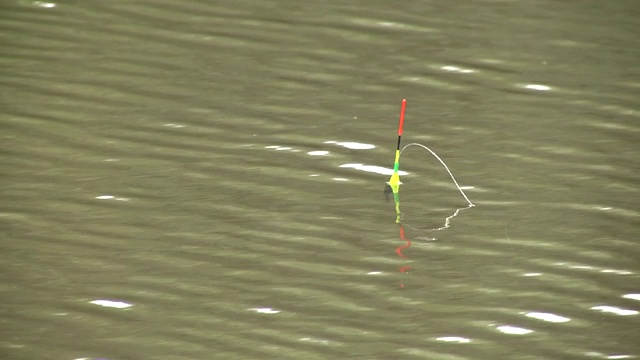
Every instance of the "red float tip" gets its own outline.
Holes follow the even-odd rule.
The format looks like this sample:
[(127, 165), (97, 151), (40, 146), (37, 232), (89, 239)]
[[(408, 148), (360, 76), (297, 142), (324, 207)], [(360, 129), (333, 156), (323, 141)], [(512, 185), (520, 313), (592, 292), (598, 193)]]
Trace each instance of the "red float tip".
[(403, 127), (405, 111), (406, 107), (406, 99), (403, 99), (401, 104), (401, 108), (399, 124), (398, 131), (398, 136), (401, 136), (403, 131)]

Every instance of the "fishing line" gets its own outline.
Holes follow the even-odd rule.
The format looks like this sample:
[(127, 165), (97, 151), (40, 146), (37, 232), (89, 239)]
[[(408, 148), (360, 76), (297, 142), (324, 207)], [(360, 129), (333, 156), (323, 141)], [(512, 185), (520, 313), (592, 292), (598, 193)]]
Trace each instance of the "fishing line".
[(411, 146), (418, 146), (426, 150), (432, 154), (444, 167), (459, 191), (465, 199), (470, 207), (476, 206), (471, 202), (458, 183), (450, 170), (446, 164), (436, 153), (426, 146), (418, 143), (411, 143), (404, 146), (400, 151), (401, 153), (406, 149)]
[(395, 153), (393, 172), (385, 187), (384, 192), (385, 197), (389, 200), (389, 195), (393, 195), (396, 213), (396, 223), (400, 224), (402, 216), (400, 209), (400, 202), (399, 191), (401, 183), (398, 171), (399, 170), (400, 158), (401, 153), (410, 146), (418, 146), (426, 150), (434, 156), (444, 167), (454, 183), (459, 192), (460, 192), (469, 205), (465, 208), (457, 209), (452, 216), (446, 218), (444, 226), (436, 230), (448, 228), (453, 217), (457, 216), (458, 212), (464, 209), (476, 206), (472, 203), (458, 183), (450, 170), (444, 161), (432, 150), (427, 146), (417, 143), (412, 143), (405, 146), (401, 149), (400, 147), (403, 130), (407, 100), (402, 98), (398, 128), (398, 133), (397, 145)]

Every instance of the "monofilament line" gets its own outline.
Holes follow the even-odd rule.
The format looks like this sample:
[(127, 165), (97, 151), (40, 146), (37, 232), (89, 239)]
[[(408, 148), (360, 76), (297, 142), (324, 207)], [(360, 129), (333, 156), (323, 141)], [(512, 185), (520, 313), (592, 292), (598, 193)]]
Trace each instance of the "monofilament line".
[(468, 203), (470, 207), (474, 207), (475, 205), (471, 202), (462, 189), (459, 185), (452, 173), (449, 169), (448, 167), (442, 159), (433, 151), (426, 146), (418, 143), (411, 143), (406, 145), (405, 145), (400, 152), (402, 153), (405, 149), (413, 145), (421, 147), (430, 152), (444, 167), (450, 176), (459, 191)]

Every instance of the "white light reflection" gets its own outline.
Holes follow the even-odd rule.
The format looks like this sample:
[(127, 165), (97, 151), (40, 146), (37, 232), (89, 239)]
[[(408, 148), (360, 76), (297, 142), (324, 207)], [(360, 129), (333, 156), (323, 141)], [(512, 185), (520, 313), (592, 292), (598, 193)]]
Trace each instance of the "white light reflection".
[(612, 313), (617, 315), (626, 316), (632, 315), (636, 315), (640, 312), (634, 310), (622, 309), (617, 307), (609, 306), (595, 306), (590, 309), (595, 310), (596, 310), (607, 313)]
[(525, 273), (524, 276), (531, 277), (537, 276), (541, 276), (543, 274), (541, 273)]
[(94, 300), (89, 302), (92, 304), (107, 307), (122, 309), (130, 307), (134, 305), (125, 302), (108, 300)]
[(329, 151), (311, 151), (306, 154), (313, 156), (325, 156), (329, 154)]
[(535, 84), (527, 84), (529, 85), (525, 85), (524, 87), (531, 90), (543, 91), (547, 91), (551, 89), (551, 87), (545, 85)]
[(596, 357), (604, 359), (626, 359), (635, 358), (635, 356), (631, 355), (615, 354), (617, 355), (607, 355), (597, 352), (588, 352), (584, 354), (589, 357)]
[(360, 150), (364, 150), (371, 149), (375, 148), (375, 145), (355, 142), (342, 142), (330, 141), (326, 141), (323, 143), (329, 144), (333, 144), (345, 147), (346, 148)]
[[(351, 168), (368, 172), (376, 173), (384, 175), (393, 175), (393, 169), (386, 168), (378, 166), (371, 165), (367, 165), (356, 163), (351, 164), (344, 164), (339, 166), (342, 168)], [(398, 171), (398, 174), (402, 176), (410, 174), (404, 171)]]
[(442, 66), (441, 69), (444, 70), (452, 72), (465, 73), (474, 73), (475, 71), (476, 70), (469, 69), (465, 69), (454, 66)]
[(330, 343), (330, 341), (329, 340), (319, 339), (307, 337), (304, 337), (297, 340), (301, 341), (306, 342), (316, 343), (324, 345), (329, 345)]
[(504, 326), (499, 326), (498, 325), (497, 330), (506, 334), (520, 335), (524, 335), (532, 333), (534, 331), (524, 328), (507, 325), (502, 325)]
[(603, 273), (612, 273), (620, 275), (628, 275), (632, 274), (632, 272), (625, 270), (608, 269), (604, 269), (600, 271)]
[(584, 269), (586, 270), (595, 269), (594, 267), (586, 265), (573, 265), (569, 267), (575, 269)]
[(632, 272), (627, 270), (611, 269), (605, 269), (587, 265), (577, 265), (561, 262), (557, 262), (559, 263), (555, 263), (555, 265), (566, 267), (571, 269), (582, 270), (589, 270), (598, 271), (602, 273), (610, 273), (620, 275), (630, 275), (634, 273)]
[(471, 341), (472, 340), (463, 337), (452, 336), (448, 336), (444, 337), (440, 337), (435, 340), (447, 342), (464, 343), (470, 343)]
[(99, 195), (101, 196), (97, 196), (94, 198), (101, 200), (108, 200), (125, 201), (129, 201), (129, 199), (127, 198), (117, 197), (110, 195)]
[(57, 6), (55, 3), (46, 2), (40, 1), (34, 1), (33, 5), (38, 7), (45, 8), (53, 8)]
[(252, 311), (259, 313), (266, 314), (276, 314), (280, 312), (281, 311), (270, 308), (252, 308), (247, 310)]
[(266, 149), (273, 149), (277, 151), (287, 151), (298, 152), (301, 150), (294, 149), (291, 147), (276, 145), (271, 145), (269, 146), (265, 146)]
[(182, 128), (186, 126), (181, 124), (168, 123), (166, 124), (165, 124), (162, 126), (176, 128)]
[(550, 322), (557, 323), (569, 322), (572, 319), (561, 316), (549, 313), (539, 312), (530, 312), (525, 314), (525, 316), (536, 319)]
[(633, 294), (626, 294), (622, 296), (624, 298), (636, 300), (640, 300), (640, 294), (635, 294), (631, 293)]

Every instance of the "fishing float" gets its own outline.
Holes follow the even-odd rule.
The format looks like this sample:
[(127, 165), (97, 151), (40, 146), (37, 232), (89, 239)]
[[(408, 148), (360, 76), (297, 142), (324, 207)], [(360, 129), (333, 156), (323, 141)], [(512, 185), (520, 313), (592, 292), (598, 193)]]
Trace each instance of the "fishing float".
[(400, 118), (399, 117), (398, 133), (397, 148), (395, 154), (395, 158), (394, 162), (393, 173), (388, 181), (384, 191), (386, 198), (391, 193), (393, 193), (394, 200), (395, 204), (396, 214), (396, 223), (400, 223), (401, 219), (400, 205), (399, 192), (399, 188), (402, 183), (398, 172), (399, 170), (399, 164), (401, 151), (400, 147), (401, 141), (401, 137), (403, 132), (403, 128), (406, 105), (406, 99), (403, 99), (401, 103)]
[(459, 211), (475, 206), (467, 196), (456, 180), (451, 171), (444, 161), (432, 150), (428, 147), (422, 144), (416, 143), (411, 143), (405, 146), (401, 149), (400, 145), (403, 131), (406, 103), (406, 99), (403, 99), (401, 103), (400, 118), (398, 128), (398, 137), (393, 170), (392, 174), (384, 189), (385, 198), (389, 201), (389, 195), (393, 194), (395, 204), (396, 216), (396, 223), (400, 224), (401, 220), (399, 190), (401, 183), (399, 173), (399, 163), (401, 153), (407, 148), (413, 146), (417, 146), (422, 148), (430, 153), (440, 162), (447, 172), (458, 190), (467, 202), (467, 207), (457, 209), (452, 216), (446, 218), (445, 226), (435, 230), (440, 230), (449, 227), (450, 220), (457, 215)]

